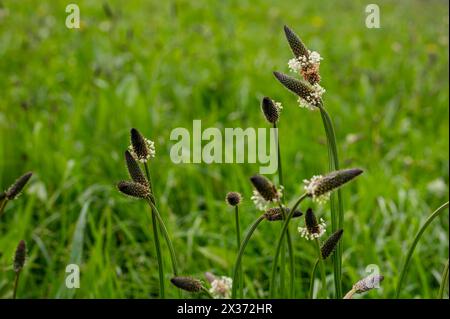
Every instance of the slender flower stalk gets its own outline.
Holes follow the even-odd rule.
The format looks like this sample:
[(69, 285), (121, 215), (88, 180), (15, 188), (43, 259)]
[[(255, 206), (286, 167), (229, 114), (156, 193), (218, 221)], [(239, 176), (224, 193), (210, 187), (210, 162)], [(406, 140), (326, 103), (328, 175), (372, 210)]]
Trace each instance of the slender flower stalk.
[(449, 260), (447, 259), (442, 276), (441, 282), (438, 294), (438, 299), (443, 299), (444, 295), (445, 287), (448, 286), (448, 282), (449, 266)]
[[(226, 202), (231, 206), (235, 208), (235, 224), (236, 230), (237, 250), (238, 252), (241, 244), (241, 240), (239, 216), (239, 205), (242, 199), (241, 195), (239, 193), (235, 192), (229, 192), (226, 197)], [(242, 265), (240, 265), (239, 270), (238, 277), (238, 281), (235, 282), (235, 284), (238, 284), (239, 296), (241, 299), (243, 296), (243, 280)]]
[(26, 244), (24, 240), (21, 240), (18, 245), (15, 252), (14, 260), (13, 265), (13, 269), (15, 273), (14, 287), (13, 292), (13, 299), (16, 299), (18, 286), (19, 282), (20, 274), (24, 266), (26, 259)]
[(309, 299), (313, 299), (314, 285), (316, 271), (318, 267), (320, 260), (321, 259), (317, 259), (313, 266), (310, 278), (309, 296)]
[(411, 260), (412, 256), (417, 245), (424, 232), (435, 218), (439, 216), (443, 211), (449, 207), (449, 202), (446, 202), (434, 211), (427, 219), (424, 224), (423, 224), (414, 238), (412, 243), (407, 253), (405, 261), (400, 274), (399, 280), (397, 284), (396, 295), (397, 300), (400, 295), (403, 283), (406, 277), (407, 271), (409, 267)]
[(309, 196), (307, 193), (305, 193), (299, 197), (291, 209), (285, 220), (277, 242), (277, 244), (272, 267), (270, 286), (270, 295), (272, 299), (274, 297), (276, 277), (276, 271), (279, 257), (283, 240), (288, 228), (289, 224), (289, 223), (295, 212), (298, 207), (303, 200)]
[[(239, 270), (241, 266), (242, 257), (246, 247), (251, 237), (258, 226), (265, 218), (265, 217), (264, 213), (263, 215), (259, 216), (250, 227), (241, 243), (236, 259), (233, 269), (233, 282), (237, 282), (238, 274)], [(232, 288), (232, 297), (234, 300), (237, 296), (237, 285), (233, 285)]]
[(326, 272), (325, 268), (324, 259), (321, 252), (319, 239), (317, 238), (315, 238), (314, 243), (315, 241), (316, 251), (317, 251), (320, 268), (321, 274), (321, 289), (323, 298), (327, 299), (326, 279)]

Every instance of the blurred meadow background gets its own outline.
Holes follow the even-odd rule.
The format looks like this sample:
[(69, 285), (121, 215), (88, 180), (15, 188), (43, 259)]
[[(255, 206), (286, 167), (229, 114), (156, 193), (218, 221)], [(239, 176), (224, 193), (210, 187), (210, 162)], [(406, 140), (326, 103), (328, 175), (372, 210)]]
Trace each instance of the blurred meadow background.
[[(250, 176), (258, 172), (259, 164), (173, 164), (170, 159), (170, 131), (181, 126), (191, 131), (193, 119), (202, 119), (202, 127), (267, 127), (260, 110), (260, 100), (266, 95), (283, 103), (280, 127), (286, 198), (292, 201), (301, 191), (303, 179), (328, 171), (326, 140), (319, 113), (299, 108), (295, 97), (282, 87), (271, 74), (275, 70), (288, 73), (287, 61), (292, 57), (283, 32), (283, 24), (289, 25), (311, 49), (319, 51), (324, 59), (321, 65), (322, 85), (327, 89), (323, 100), (335, 123), (342, 167), (362, 167), (366, 172), (356, 181), (343, 189), (345, 212), (343, 270), (344, 291), (365, 274), (365, 267), (375, 263), (385, 277), (382, 288), (371, 292), (361, 298), (394, 298), (396, 284), (406, 251), (418, 229), (430, 213), (448, 199), (449, 171), (449, 88), (448, 45), (449, 9), (447, 1), (376, 1), (380, 8), (381, 29), (367, 29), (365, 23), (367, 1), (250, 1), (244, 0), (216, 1), (29, 1), (0, 0), (0, 189), (5, 189), (21, 174), (30, 170), (35, 174), (21, 197), (9, 204), (0, 221), (0, 298), (11, 298), (13, 277), (12, 258), (19, 239), (25, 239), (30, 250), (17, 295), (22, 298), (152, 298), (158, 294), (158, 274), (147, 205), (119, 194), (114, 184), (127, 176), (122, 154), (129, 144), (129, 129), (134, 126), (156, 143), (157, 155), (150, 165), (160, 207), (176, 249), (182, 273), (204, 278), (204, 271), (230, 276), (236, 253), (233, 210), (224, 203), (225, 194), (231, 190), (242, 192), (241, 225), (244, 231), (258, 214), (251, 201)], [(449, 220), (447, 211), (428, 228), (414, 255), (401, 298), (436, 298), (449, 247)], [(244, 257), (246, 297), (266, 298), (275, 239), (282, 224), (263, 223), (249, 244)], [(296, 297), (306, 298), (310, 271), (315, 258), (314, 246), (295, 233), (300, 221), (294, 219), (291, 228), (294, 239), (297, 276)], [(72, 262), (81, 265), (81, 288), (70, 290), (65, 287), (65, 267)], [(80, 5), (81, 29), (67, 29), (65, 6), (72, 2)], [(168, 297), (179, 296), (169, 282), (170, 259), (164, 244)], [(313, 206), (321, 217), (330, 220), (329, 206)], [(329, 286), (332, 292), (332, 262), (327, 262)], [(310, 202), (301, 205), (305, 211)]]

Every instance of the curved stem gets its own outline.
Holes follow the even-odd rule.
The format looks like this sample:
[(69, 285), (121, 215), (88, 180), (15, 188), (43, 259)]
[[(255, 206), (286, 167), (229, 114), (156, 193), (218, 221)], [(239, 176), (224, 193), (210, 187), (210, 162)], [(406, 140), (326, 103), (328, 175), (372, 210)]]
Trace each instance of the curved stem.
[(396, 298), (399, 298), (403, 282), (405, 279), (409, 265), (410, 265), (411, 258), (415, 249), (415, 248), (419, 241), (422, 235), (426, 229), (435, 218), (441, 214), (444, 209), (448, 208), (450, 202), (446, 202), (438, 208), (429, 216), (425, 222), (421, 227), (415, 237), (407, 253), (405, 262), (401, 271), (400, 277), (397, 285), (396, 294)]
[(449, 260), (447, 259), (442, 276), (440, 287), (439, 291), (438, 296), (439, 299), (443, 299), (445, 288), (447, 284), (448, 280), (449, 268)]
[(165, 298), (164, 277), (164, 272), (160, 244), (158, 232), (158, 228), (156, 214), (152, 207), (152, 225), (154, 236), (155, 247), (157, 256), (158, 268), (159, 276), (160, 296), (161, 298)]
[(284, 236), (288, 228), (289, 223), (295, 211), (299, 205), (308, 195), (306, 192), (305, 194), (301, 195), (291, 209), (284, 223), (278, 240), (276, 249), (273, 262), (272, 269), (270, 287), (270, 295), (272, 299), (274, 295), (275, 285), (275, 278), (278, 260)]
[(309, 295), (309, 299), (313, 299), (314, 283), (316, 270), (318, 266), (320, 260), (318, 258), (314, 264), (311, 274), (310, 280)]
[(326, 278), (325, 267), (322, 256), (320, 246), (319, 240), (316, 238), (315, 240), (316, 250), (318, 254), (318, 258), (320, 266), (321, 272), (321, 285), (322, 297), (323, 295), (325, 299), (327, 298), (326, 287)]
[[(238, 252), (241, 244), (240, 228), (239, 215), (239, 210), (238, 206), (235, 206), (235, 220), (236, 230), (237, 248)], [(243, 280), (242, 265), (239, 266), (238, 282), (239, 286), (238, 285), (239, 291), (239, 297), (242, 298), (243, 296)]]
[[(319, 107), (321, 114), (323, 124), (327, 138), (328, 151), (329, 157), (329, 167), (330, 171), (337, 170), (339, 169), (339, 163), (335, 131), (332, 121), (327, 111), (321, 106)], [(332, 232), (334, 232), (338, 229), (343, 228), (343, 207), (342, 194), (340, 188), (337, 191), (337, 208), (336, 205), (336, 199), (334, 194), (331, 195), (330, 201)], [(342, 243), (339, 242), (336, 248), (336, 252), (333, 257), (334, 271), (335, 294), (338, 299), (342, 298), (342, 281), (341, 277), (342, 267), (342, 256), (343, 250)]]
[(210, 293), (208, 289), (204, 287), (201, 288), (203, 289), (201, 289), (203, 293), (209, 297), (210, 299), (214, 299), (214, 296)]
[(20, 274), (21, 271), (17, 271), (19, 272), (16, 272), (14, 283), (13, 297), (11, 298), (16, 299), (17, 292), (19, 280)]
[(356, 291), (353, 287), (343, 298), (344, 299), (352, 299), (354, 294), (356, 293)]
[(4, 212), (4, 210), (8, 201), (5, 197), (0, 203), (0, 218), (3, 214)]
[[(233, 276), (232, 295), (232, 299), (236, 298), (237, 286), (237, 285), (233, 284), (236, 282), (238, 274), (238, 270), (241, 264), (242, 257), (246, 246), (252, 235), (256, 229), (259, 224), (265, 219), (265, 215), (262, 215), (256, 219), (247, 232), (240, 246), (239, 252), (238, 252), (237, 256), (233, 270)], [(242, 275), (243, 277), (243, 272)]]
[(161, 231), (163, 235), (170, 252), (171, 259), (174, 277), (178, 275), (178, 267), (177, 260), (174, 248), (166, 227), (158, 210), (154, 204), (149, 200), (148, 202), (154, 211), (159, 223)]

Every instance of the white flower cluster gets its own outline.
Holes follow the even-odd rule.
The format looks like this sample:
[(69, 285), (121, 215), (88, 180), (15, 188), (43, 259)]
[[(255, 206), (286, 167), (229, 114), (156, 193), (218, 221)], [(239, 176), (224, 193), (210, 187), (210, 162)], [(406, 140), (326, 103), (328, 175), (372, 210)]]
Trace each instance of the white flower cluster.
[(314, 233), (312, 233), (306, 228), (308, 227), (298, 227), (298, 231), (300, 234), (300, 236), (308, 240), (313, 240), (317, 238), (320, 238), (326, 231), (326, 224), (322, 217), (318, 225), (318, 232)]
[(223, 276), (221, 277), (217, 277), (213, 279), (211, 283), (211, 287), (209, 291), (214, 298), (219, 299), (229, 299), (231, 296), (232, 283), (232, 279), (228, 277)]
[(144, 138), (146, 144), (147, 150), (148, 155), (144, 158), (140, 157), (136, 154), (132, 145), (130, 145), (128, 149), (131, 155), (137, 160), (143, 163), (146, 163), (150, 158), (154, 158), (156, 154), (156, 151), (154, 142), (146, 138)]
[(282, 102), (278, 102), (274, 101), (274, 104), (275, 106), (278, 110), (280, 113), (283, 109), (283, 107), (281, 103)]
[(289, 69), (293, 72), (299, 73), (299, 72), (308, 70), (312, 68), (316, 68), (320, 65), (320, 61), (323, 60), (323, 59), (318, 52), (314, 51), (308, 51), (310, 56), (306, 57), (305, 55), (295, 58), (293, 58), (288, 61), (288, 65)]
[(311, 93), (307, 96), (305, 98), (299, 97), (298, 100), (300, 107), (306, 108), (310, 110), (317, 110), (317, 107), (320, 103), (323, 93), (325, 93), (325, 89), (322, 87), (317, 83), (316, 83), (312, 86), (313, 89), (312, 93)]
[(316, 189), (319, 183), (318, 182), (324, 177), (320, 175), (315, 175), (310, 179), (308, 180), (306, 179), (303, 181), (305, 185), (304, 188), (307, 194), (311, 196), (313, 201), (314, 201), (320, 204), (324, 204), (325, 203), (329, 200), (330, 196), (330, 192), (317, 196)]
[[(251, 198), (251, 199), (258, 210), (263, 211), (267, 210), (268, 207), (270, 203), (274, 201), (267, 201), (257, 190), (253, 190), (253, 195)], [(279, 189), (277, 191), (277, 197), (278, 199), (282, 197), (283, 195), (283, 191), (284, 187), (281, 185)]]

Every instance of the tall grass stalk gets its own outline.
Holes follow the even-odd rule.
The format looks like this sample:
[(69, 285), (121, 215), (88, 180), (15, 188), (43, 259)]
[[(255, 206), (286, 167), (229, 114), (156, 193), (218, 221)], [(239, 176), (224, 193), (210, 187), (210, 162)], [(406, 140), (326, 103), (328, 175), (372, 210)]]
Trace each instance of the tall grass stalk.
[(445, 288), (447, 286), (448, 282), (449, 264), (449, 260), (447, 259), (442, 276), (441, 281), (440, 287), (438, 295), (438, 299), (443, 299)]
[[(339, 170), (339, 163), (336, 139), (336, 137), (332, 121), (327, 111), (321, 106), (319, 107), (327, 139), (329, 162), (329, 171)], [(339, 188), (336, 195), (332, 193), (330, 198), (331, 224), (332, 232), (343, 228), (343, 222), (344, 218), (343, 213), (343, 204), (341, 191)], [(334, 273), (334, 281), (336, 298), (341, 299), (342, 297), (342, 281), (341, 277), (342, 269), (342, 256), (343, 250), (342, 243), (339, 242), (336, 249), (336, 252), (333, 257)]]
[[(255, 220), (255, 221), (250, 227), (245, 236), (240, 246), (236, 259), (233, 270), (233, 283), (237, 282), (238, 274), (238, 272), (241, 266), (241, 263), (244, 251), (251, 237), (258, 226), (265, 218), (264, 214), (260, 216)], [(233, 284), (232, 287), (232, 299), (236, 298), (237, 294), (237, 285)], [(241, 276), (243, 276), (243, 272), (242, 271)]]
[(281, 231), (278, 240), (274, 257), (272, 268), (271, 278), (270, 285), (270, 297), (272, 298), (274, 297), (276, 277), (276, 271), (281, 248), (283, 242), (284, 236), (288, 228), (289, 224), (290, 221), (296, 210), (299, 205), (308, 195), (307, 192), (299, 197), (287, 216), (285, 220)]
[(13, 292), (13, 297), (11, 298), (16, 299), (18, 287), (19, 280), (21, 271), (17, 271), (19, 272), (16, 272), (15, 276)]
[(403, 266), (401, 272), (397, 286), (396, 293), (396, 298), (398, 299), (400, 295), (403, 283), (406, 277), (407, 271), (409, 267), (411, 260), (412, 256), (417, 245), (424, 232), (434, 219), (438, 216), (449, 206), (449, 202), (446, 202), (434, 211), (427, 219), (424, 224), (423, 224), (414, 238), (412, 243), (407, 253), (405, 261)]

